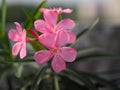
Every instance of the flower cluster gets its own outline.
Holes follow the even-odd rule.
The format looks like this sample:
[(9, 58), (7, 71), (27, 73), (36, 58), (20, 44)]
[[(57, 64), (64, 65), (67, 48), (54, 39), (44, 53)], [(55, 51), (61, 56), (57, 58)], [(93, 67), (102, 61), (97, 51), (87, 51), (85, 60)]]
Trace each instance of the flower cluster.
[(25, 57), (26, 55), (26, 43), (30, 41), (31, 40), (37, 40), (47, 48), (47, 50), (42, 50), (38, 51), (34, 54), (34, 58), (37, 63), (39, 64), (43, 64), (47, 62), (52, 59), (51, 64), (53, 70), (58, 73), (59, 72), (66, 69), (66, 63), (64, 62), (72, 62), (75, 60), (77, 53), (77, 51), (73, 48), (65, 46), (66, 44), (70, 44), (74, 42), (76, 38), (76, 35), (72, 32), (70, 31), (75, 25), (74, 21), (68, 18), (63, 19), (59, 21), (58, 22), (59, 16), (60, 14), (65, 13), (71, 13), (72, 11), (71, 9), (67, 9), (57, 8), (51, 9), (41, 8), (40, 11), (41, 12), (43, 13), (44, 20), (41, 19), (34, 21), (34, 26), (36, 31), (42, 33), (39, 35), (35, 32), (31, 30), (30, 32), (37, 37), (35, 38), (37, 39), (32, 39), (26, 36), (26, 30), (21, 28), (20, 24), (16, 22), (15, 23), (17, 31), (13, 29), (10, 30), (8, 34), (9, 38), (10, 39), (16, 42), (12, 48), (12, 53), (15, 57), (20, 51), (20, 57), (21, 59)]

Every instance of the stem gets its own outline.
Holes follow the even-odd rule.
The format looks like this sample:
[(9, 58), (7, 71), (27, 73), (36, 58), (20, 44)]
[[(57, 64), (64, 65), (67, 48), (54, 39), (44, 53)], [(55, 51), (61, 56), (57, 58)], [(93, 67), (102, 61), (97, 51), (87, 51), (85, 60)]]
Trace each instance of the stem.
[(53, 78), (54, 80), (54, 84), (55, 88), (54, 86), (55, 90), (60, 90), (59, 85), (58, 78), (55, 74)]
[(2, 0), (2, 29), (1, 36), (4, 36), (5, 32), (4, 33), (5, 27), (6, 15), (6, 0)]

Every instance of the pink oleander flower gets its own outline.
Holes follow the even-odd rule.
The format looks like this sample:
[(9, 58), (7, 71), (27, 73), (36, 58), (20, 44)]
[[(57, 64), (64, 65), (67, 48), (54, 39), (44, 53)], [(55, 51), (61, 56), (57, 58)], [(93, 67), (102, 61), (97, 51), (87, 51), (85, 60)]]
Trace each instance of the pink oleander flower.
[(59, 33), (58, 31), (58, 36), (57, 34), (55, 38), (53, 38), (54, 36), (53, 34), (47, 33), (41, 35), (40, 38), (41, 43), (46, 46), (49, 50), (41, 50), (37, 52), (34, 54), (34, 58), (38, 64), (43, 64), (47, 62), (53, 57), (53, 59), (51, 63), (52, 67), (53, 70), (57, 73), (61, 72), (61, 71), (66, 69), (66, 63), (64, 62), (73, 62), (75, 60), (77, 53), (77, 52), (74, 48), (63, 46), (66, 44), (67, 44), (64, 38), (65, 37), (62, 37), (60, 36), (64, 33), (60, 31)]
[(55, 33), (56, 34), (60, 31), (62, 31), (64, 36), (65, 35), (67, 36), (64, 38), (68, 38), (66, 40), (67, 43), (73, 43), (75, 41), (76, 37), (76, 35), (72, 32), (69, 30), (72, 29), (75, 25), (74, 21), (68, 18), (64, 19), (57, 23), (58, 17), (58, 15), (56, 11), (46, 11), (44, 15), (43, 14), (45, 21), (41, 19), (35, 21), (34, 24), (36, 30), (44, 34), (45, 33), (49, 33), (54, 34), (55, 37)]
[(12, 54), (13, 56), (17, 56), (20, 51), (20, 58), (23, 59), (26, 55), (26, 31), (24, 28), (23, 31), (21, 25), (17, 22), (13, 23), (15, 24), (17, 31), (14, 29), (10, 29), (10, 32), (9, 30), (8, 35), (9, 39), (16, 42), (13, 46), (12, 49)]
[(47, 8), (40, 8), (40, 10), (38, 11), (45, 13), (43, 12), (51, 11), (55, 11), (59, 14), (64, 13), (68, 13), (68, 14), (72, 12), (72, 10), (68, 8), (67, 9), (57, 8), (52, 8), (54, 9), (50, 8), (49, 9)]

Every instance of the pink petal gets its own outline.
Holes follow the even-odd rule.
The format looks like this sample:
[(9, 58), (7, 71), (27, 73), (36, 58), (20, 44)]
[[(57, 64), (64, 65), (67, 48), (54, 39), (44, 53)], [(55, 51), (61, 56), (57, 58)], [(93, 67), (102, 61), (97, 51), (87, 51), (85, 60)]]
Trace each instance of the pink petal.
[(50, 51), (46, 50), (43, 50), (39, 51), (34, 54), (34, 58), (38, 64), (42, 64), (47, 62), (51, 59), (52, 55), (52, 53)]
[(38, 39), (39, 39), (40, 43), (41, 43), (47, 47), (48, 48), (52, 48), (54, 46), (55, 40), (55, 36), (57, 35), (50, 33), (52, 34), (48, 33), (47, 33), (40, 35)]
[(56, 11), (45, 11), (43, 15), (45, 20), (50, 26), (52, 28), (54, 28), (55, 24), (56, 25), (58, 17), (58, 15)]
[(24, 42), (21, 47), (20, 54), (20, 58), (23, 59), (26, 55), (26, 43)]
[(76, 40), (76, 36), (73, 32), (69, 31), (66, 31), (66, 33), (67, 33), (69, 38), (68, 39), (68, 43), (72, 43)]
[(15, 44), (14, 45), (12, 48), (12, 55), (17, 56), (21, 48), (21, 44), (22, 46), (21, 42), (18, 42)]
[(75, 49), (68, 47), (63, 47), (59, 50), (61, 50), (60, 55), (65, 61), (69, 62), (73, 62), (76, 58), (77, 54), (77, 51)]
[(14, 22), (14, 23), (16, 26), (16, 28), (19, 34), (23, 33), (22, 32), (22, 28), (21, 26), (18, 22)]
[(69, 9), (64, 9), (60, 12), (65, 13), (72, 13), (72, 10), (68, 8)]
[(58, 46), (62, 46), (68, 43), (69, 38), (68, 33), (67, 34), (65, 30), (62, 30), (58, 32), (56, 41), (55, 45)]
[(55, 54), (55, 55), (52, 62), (52, 66), (53, 70), (57, 73), (61, 72), (61, 71), (66, 69), (66, 64), (62, 58), (57, 54)]
[(49, 27), (47, 23), (43, 20), (36, 20), (34, 23), (35, 29), (40, 32), (42, 33), (46, 33), (49, 32)]
[(26, 30), (24, 29), (22, 33), (22, 38), (21, 36), (22, 42), (26, 42)]
[(14, 41), (18, 41), (20, 37), (17, 31), (13, 29), (12, 29), (8, 32), (8, 36), (10, 40)]
[(72, 29), (75, 25), (74, 21), (70, 19), (67, 18), (62, 20), (57, 24), (57, 29), (60, 30), (67, 30)]

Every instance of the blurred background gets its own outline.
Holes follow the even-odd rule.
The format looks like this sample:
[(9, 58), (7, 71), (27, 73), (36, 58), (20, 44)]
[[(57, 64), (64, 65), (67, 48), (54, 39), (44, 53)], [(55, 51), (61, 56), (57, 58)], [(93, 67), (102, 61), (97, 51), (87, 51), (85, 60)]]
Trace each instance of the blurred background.
[[(81, 31), (87, 27), (91, 24), (92, 24), (94, 20), (98, 17), (100, 17), (100, 22), (96, 25), (94, 29), (88, 32), (88, 33), (81, 37), (80, 41), (79, 42), (75, 47), (78, 49), (85, 48), (100, 48), (96, 51), (93, 51), (93, 53), (88, 53), (88, 55), (91, 54), (105, 54), (116, 55), (120, 55), (120, 0), (63, 0), (48, 0), (47, 7), (51, 7), (50, 8), (54, 7), (58, 7), (69, 8), (73, 9), (73, 10), (72, 14), (64, 15), (63, 17), (65, 18), (66, 16), (71, 18), (71, 19), (75, 20), (76, 24), (75, 29), (74, 27), (73, 32), (77, 34), (77, 33)], [(95, 73), (99, 74), (102, 77), (106, 78), (110, 80), (120, 80), (120, 60), (118, 59), (111, 60), (107, 59), (100, 59), (98, 60), (89, 60), (85, 62), (79, 62), (72, 64), (71, 65), (72, 68), (78, 71), (83, 71)], [(13, 22), (17, 21), (21, 23), (22, 23), (25, 21), (26, 17), (24, 11), (25, 8), (29, 9), (31, 11), (38, 5), (43, 1), (41, 0), (7, 0), (7, 25), (6, 30), (8, 30), (11, 28), (13, 28)], [(1, 6), (1, 1), (3, 0), (0, 0), (0, 8)], [(0, 14), (1, 12), (1, 7), (0, 9)], [(1, 13), (0, 16), (1, 18)]]

